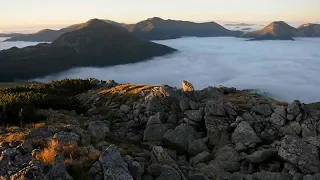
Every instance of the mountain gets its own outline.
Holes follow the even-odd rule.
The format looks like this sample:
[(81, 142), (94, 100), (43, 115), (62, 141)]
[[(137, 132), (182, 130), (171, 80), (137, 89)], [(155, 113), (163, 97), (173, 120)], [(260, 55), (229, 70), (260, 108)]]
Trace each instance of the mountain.
[(249, 38), (254, 38), (250, 40), (293, 40), (293, 38), (291, 38), (295, 36), (295, 33), (296, 29), (282, 21), (275, 21), (267, 26), (261, 30), (250, 32), (246, 32), (240, 37)]
[[(15, 36), (12, 38), (5, 40), (8, 41), (22, 41), (41, 42), (52, 42), (58, 38), (58, 37), (67, 32), (70, 32), (76, 30), (82, 24), (75, 24), (62, 29), (58, 30), (45, 29), (33, 34), (31, 34)], [(125, 24), (121, 24), (110, 20), (102, 20), (104, 21), (111, 24), (124, 28)]]
[(149, 59), (156, 56), (162, 56), (173, 52), (176, 50), (169, 47), (151, 42), (135, 37), (124, 29), (97, 19), (93, 19), (77, 27), (74, 31), (65, 33), (52, 43), (50, 44), (41, 44), (20, 49), (16, 48), (12, 48), (8, 50), (0, 51), (0, 81), (12, 81), (16, 79), (28, 79), (59, 72), (75, 67), (103, 66), (107, 66), (137, 62)]
[(308, 24), (304, 24), (300, 26), (297, 28), (296, 37), (320, 37), (320, 24), (314, 24), (310, 23)]
[(0, 33), (0, 37), (12, 37), (21, 36), (24, 34), (18, 33)]
[(225, 36), (240, 36), (242, 32), (238, 31), (231, 31), (218, 24), (214, 22), (198, 23), (190, 22), (188, 21), (166, 20), (156, 17), (155, 18), (151, 18), (140, 22), (134, 25), (129, 28), (129, 32), (131, 32), (137, 36), (145, 39), (152, 40), (158, 40), (173, 39), (182, 37), (187, 36), (206, 37)]

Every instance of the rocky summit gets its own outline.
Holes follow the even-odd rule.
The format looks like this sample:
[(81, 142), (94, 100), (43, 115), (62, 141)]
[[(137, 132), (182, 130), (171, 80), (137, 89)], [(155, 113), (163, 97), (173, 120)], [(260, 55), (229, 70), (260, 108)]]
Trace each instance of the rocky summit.
[[(40, 179), (58, 179), (62, 180), (83, 179), (106, 180), (315, 180), (320, 179), (320, 162), (319, 158), (320, 138), (320, 111), (316, 104), (304, 104), (297, 100), (291, 103), (281, 102), (249, 91), (223, 87), (210, 87), (200, 90), (195, 90), (190, 82), (183, 81), (189, 88), (176, 88), (164, 85), (158, 86), (151, 86), (139, 84), (119, 84), (113, 81), (102, 81), (90, 79), (90, 89), (79, 93), (74, 96), (77, 104), (82, 109), (64, 109), (59, 106), (48, 108), (34, 106), (33, 110), (34, 116), (33, 121), (23, 122), (18, 126), (14, 126), (9, 122), (0, 129), (0, 179)], [(9, 106), (2, 107), (1, 120), (10, 115), (8, 110)], [(19, 117), (24, 120), (25, 109), (19, 112)], [(2, 91), (8, 93), (10, 88)], [(68, 92), (64, 90), (58, 93)]]

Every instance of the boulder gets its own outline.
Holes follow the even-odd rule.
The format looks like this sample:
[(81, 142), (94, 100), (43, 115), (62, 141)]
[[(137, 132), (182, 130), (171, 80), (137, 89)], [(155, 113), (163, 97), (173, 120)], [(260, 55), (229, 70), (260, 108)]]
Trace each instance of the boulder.
[(191, 158), (190, 159), (190, 163), (192, 164), (205, 163), (209, 161), (213, 158), (211, 154), (206, 151), (205, 151), (203, 152), (202, 152)]
[(201, 122), (203, 119), (204, 114), (204, 110), (202, 109), (198, 109), (200, 110), (188, 110), (184, 112), (187, 117), (192, 120), (197, 122)]
[(297, 100), (296, 100), (294, 101), (293, 102), (293, 103), (288, 105), (287, 109), (287, 113), (295, 117), (299, 115), (300, 112), (301, 102)]
[(282, 106), (277, 106), (274, 111), (274, 113), (278, 114), (279, 115), (284, 118), (288, 117), (287, 116), (286, 107)]
[(232, 145), (227, 145), (223, 147), (216, 152), (214, 160), (213, 160), (209, 163), (217, 166), (223, 170), (225, 171), (234, 172), (238, 171), (240, 166), (239, 157), (239, 156), (238, 152), (234, 150)]
[(206, 176), (211, 179), (217, 179), (226, 180), (232, 175), (228, 172), (226, 172), (222, 169), (217, 166), (217, 165), (210, 164), (205, 166), (201, 168), (200, 167), (200, 172)]
[(232, 135), (232, 142), (235, 143), (236, 143), (240, 142), (246, 145), (249, 145), (255, 143), (260, 143), (262, 142), (260, 138), (259, 138), (254, 130), (247, 121), (243, 121), (241, 122), (240, 122), (235, 130)]
[(18, 172), (10, 176), (10, 179), (13, 180), (49, 180), (45, 175), (42, 170), (41, 166), (34, 164), (32, 164), (22, 169)]
[[(219, 102), (220, 101), (211, 100), (209, 101), (207, 101), (206, 104), (206, 109), (209, 113), (210, 112), (211, 115), (218, 116), (225, 116), (226, 114), (226, 112), (225, 112), (223, 103)], [(206, 114), (208, 114), (207, 112)]]
[(62, 131), (57, 133), (53, 136), (53, 139), (56, 139), (59, 143), (64, 144), (71, 144), (78, 145), (76, 144), (80, 143), (80, 136), (73, 132), (66, 132)]
[(312, 173), (316, 173), (320, 172), (319, 150), (318, 150), (316, 146), (307, 143), (296, 137), (290, 136), (285, 136), (281, 142), (281, 146), (278, 151), (278, 155), (284, 159), (285, 160), (293, 164), (299, 168), (303, 173), (307, 174)]
[(266, 116), (270, 116), (272, 114), (272, 110), (270, 106), (267, 104), (260, 104), (258, 105), (253, 107), (252, 110), (253, 111), (257, 113), (258, 114)]
[(55, 161), (52, 167), (48, 172), (47, 175), (48, 179), (54, 179), (69, 180), (73, 180), (73, 179), (68, 173), (66, 169), (66, 166), (64, 161), (64, 157), (59, 155), (58, 154), (55, 158)]
[(163, 139), (166, 144), (180, 151), (187, 151), (188, 147), (190, 141), (195, 140), (201, 138), (200, 134), (197, 131), (194, 127), (188, 124), (184, 123), (182, 123), (174, 129), (172, 130), (168, 130), (164, 135)]
[(182, 98), (179, 102), (180, 108), (183, 112), (189, 109), (190, 109), (189, 100), (185, 98), (183, 100)]
[(209, 138), (203, 138), (205, 139), (200, 139), (194, 140), (189, 142), (188, 151), (189, 154), (194, 156), (202, 152), (206, 151), (208, 152), (209, 150), (206, 144), (205, 144), (208, 139)]
[(135, 180), (141, 180), (142, 176), (142, 175), (144, 172), (144, 170), (142, 166), (136, 161), (131, 161), (133, 162), (129, 163), (129, 170), (132, 176)]
[(167, 127), (163, 124), (162, 123), (160, 119), (155, 116), (151, 116), (148, 121), (146, 128), (144, 132), (143, 141), (152, 142), (157, 142), (162, 140), (163, 136), (167, 130)]
[(101, 121), (93, 121), (89, 123), (88, 127), (88, 131), (90, 134), (93, 142), (96, 143), (105, 139), (107, 135), (110, 131), (109, 127), (103, 122)]
[(113, 180), (133, 180), (133, 178), (130, 173), (128, 169), (128, 165), (123, 159), (120, 154), (118, 147), (114, 145), (111, 145), (100, 155), (99, 160), (100, 163), (102, 168), (104, 179)]
[(246, 178), (249, 180), (291, 180), (292, 178), (289, 174), (276, 172), (272, 172), (262, 171), (263, 172), (259, 172), (252, 174), (254, 175), (250, 175)]
[(228, 131), (230, 122), (228, 118), (219, 116), (207, 116), (207, 115), (203, 118), (205, 118), (205, 124), (207, 132), (208, 141), (208, 145), (211, 149), (212, 148), (214, 147), (219, 148), (229, 143), (229, 133)]
[(276, 113), (273, 113), (271, 116), (270, 120), (275, 126), (280, 127), (284, 126), (286, 122), (285, 118), (284, 118), (280, 115)]
[(268, 149), (264, 150), (256, 151), (255, 152), (247, 156), (246, 159), (247, 160), (252, 163), (261, 163), (265, 161), (265, 160), (269, 160), (269, 158), (275, 157), (277, 154), (277, 150), (275, 149)]

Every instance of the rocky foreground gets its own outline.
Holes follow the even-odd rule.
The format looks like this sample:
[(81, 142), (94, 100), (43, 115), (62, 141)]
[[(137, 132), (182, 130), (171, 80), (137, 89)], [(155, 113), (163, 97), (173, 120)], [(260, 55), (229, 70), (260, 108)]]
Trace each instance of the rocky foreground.
[(78, 114), (74, 111), (43, 109), (34, 110), (37, 115), (45, 117), (44, 121), (17, 127), (2, 127), (0, 138), (0, 179), (52, 179), (69, 180), (73, 179), (116, 180), (220, 180), (315, 180), (320, 179), (320, 162), (319, 158), (320, 138), (320, 111), (314, 106), (303, 104), (298, 101), (288, 104), (245, 91), (222, 87), (217, 88), (209, 87), (198, 91), (194, 91), (191, 83), (183, 81), (183, 90), (167, 86), (152, 86), (128, 84), (118, 84), (112, 81), (105, 82), (92, 80), (99, 87), (77, 96), (82, 106), (87, 107), (87, 112), (83, 114)]

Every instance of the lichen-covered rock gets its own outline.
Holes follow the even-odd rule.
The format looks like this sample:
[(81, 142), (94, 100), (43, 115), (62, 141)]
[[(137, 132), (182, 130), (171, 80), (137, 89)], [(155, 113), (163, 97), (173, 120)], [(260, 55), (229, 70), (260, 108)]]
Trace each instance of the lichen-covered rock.
[(32, 164), (22, 169), (18, 172), (10, 176), (10, 179), (13, 180), (49, 180), (45, 175), (42, 170), (41, 166), (34, 164)]
[(284, 118), (280, 115), (276, 113), (273, 113), (271, 116), (270, 120), (275, 126), (280, 127), (284, 126), (286, 122), (285, 118)]
[(204, 110), (202, 109), (198, 109), (200, 110), (188, 110), (184, 112), (188, 118), (192, 120), (197, 122), (201, 122), (203, 119), (204, 114)]
[(294, 101), (293, 102), (293, 103), (288, 105), (287, 109), (287, 113), (295, 117), (299, 115), (300, 112), (301, 102), (297, 100), (296, 100)]
[(258, 137), (256, 133), (253, 129), (248, 122), (244, 121), (242, 121), (237, 127), (233, 133), (232, 136), (232, 142), (236, 143), (241, 142), (246, 145), (249, 145), (255, 143), (260, 143), (262, 142), (260, 138)]
[(203, 118), (205, 118), (205, 124), (207, 132), (208, 142), (208, 146), (212, 148), (215, 147), (221, 147), (229, 143), (229, 134), (228, 132), (230, 121), (228, 118), (219, 116), (209, 116), (207, 115)]
[(64, 144), (73, 144), (78, 145), (76, 144), (80, 143), (80, 136), (73, 132), (66, 132), (62, 131), (57, 133), (53, 136), (53, 139), (56, 139), (59, 143)]
[(235, 149), (233, 149), (232, 145), (227, 145), (219, 149), (215, 155), (214, 161), (213, 159), (210, 163), (210, 164), (217, 165), (217, 166), (225, 171), (231, 172), (235, 172), (239, 170), (240, 165), (239, 158), (240, 160), (238, 152), (235, 151)]
[(106, 138), (108, 132), (109, 134), (110, 130), (109, 128), (104, 122), (100, 121), (92, 121), (94, 122), (90, 122), (88, 127), (88, 131), (91, 135), (92, 139), (93, 142), (97, 142), (102, 141)]
[[(210, 100), (211, 101), (207, 101), (206, 106), (206, 111), (207, 109), (209, 113), (210, 112), (211, 115), (218, 116), (225, 116), (226, 114), (225, 112), (223, 103), (222, 103), (218, 101)], [(206, 114), (208, 114), (207, 112)]]
[(146, 128), (144, 132), (143, 140), (149, 142), (158, 142), (162, 140), (163, 136), (167, 130), (167, 127), (163, 124), (159, 118), (155, 116), (151, 116), (148, 121)]
[(200, 134), (197, 132), (196, 128), (188, 124), (184, 123), (182, 123), (173, 130), (169, 130), (165, 133), (163, 138), (165, 143), (174, 148), (175, 148), (180, 151), (187, 151), (188, 147), (190, 141), (201, 138)]
[(285, 160), (293, 164), (299, 168), (302, 172), (307, 174), (310, 173), (316, 173), (320, 172), (319, 150), (318, 150), (316, 146), (307, 143), (296, 137), (290, 136), (285, 136), (282, 141), (280, 149), (278, 151), (278, 155), (284, 159)]
[(133, 180), (133, 178), (130, 173), (128, 169), (128, 165), (123, 159), (120, 154), (118, 147), (114, 145), (110, 145), (101, 155), (99, 158), (99, 161), (101, 165), (103, 172), (104, 179), (113, 180)]
[(272, 114), (272, 110), (270, 106), (267, 104), (260, 104), (256, 106), (254, 106), (254, 108), (252, 110), (257, 113), (265, 116), (270, 116)]
[(136, 161), (132, 161), (129, 165), (129, 170), (132, 176), (135, 180), (141, 180), (142, 176), (142, 175), (144, 171), (143, 167)]

